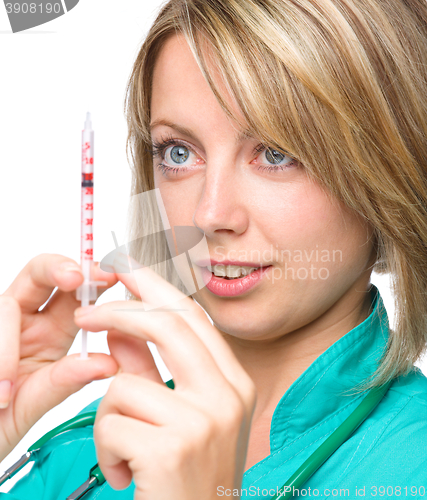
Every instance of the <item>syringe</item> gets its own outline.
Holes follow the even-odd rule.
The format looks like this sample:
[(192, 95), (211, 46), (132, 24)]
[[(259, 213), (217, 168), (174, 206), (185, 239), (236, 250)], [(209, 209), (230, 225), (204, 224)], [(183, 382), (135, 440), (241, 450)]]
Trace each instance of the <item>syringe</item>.
[[(76, 295), (77, 300), (81, 300), (81, 307), (89, 305), (89, 302), (97, 300), (97, 287), (108, 284), (102, 281), (92, 281), (93, 251), (93, 214), (94, 202), (93, 198), (94, 180), (94, 133), (92, 129), (90, 112), (87, 112), (86, 120), (82, 134), (82, 165), (81, 192), (81, 265), (84, 278), (83, 284), (77, 288)], [(81, 359), (87, 359), (87, 331), (82, 329), (82, 344)]]

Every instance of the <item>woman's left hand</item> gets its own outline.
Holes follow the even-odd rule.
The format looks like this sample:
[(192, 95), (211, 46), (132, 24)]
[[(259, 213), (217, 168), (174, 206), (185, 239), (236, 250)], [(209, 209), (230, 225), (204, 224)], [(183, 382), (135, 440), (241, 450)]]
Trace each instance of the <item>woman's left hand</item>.
[[(116, 376), (99, 406), (94, 427), (94, 435), (99, 465), (106, 479), (115, 490), (128, 487), (133, 477), (136, 486), (134, 500), (156, 500), (173, 498), (177, 500), (217, 499), (218, 487), (240, 490), (246, 457), (251, 421), (256, 399), (255, 386), (218, 330), (213, 326), (200, 306), (148, 267), (142, 267), (130, 274), (117, 273), (117, 276), (134, 295), (140, 297), (143, 303), (153, 305), (159, 300), (173, 310), (144, 310), (140, 301), (119, 301), (89, 307), (89, 313), (78, 315), (83, 308), (76, 309), (75, 323), (79, 326), (93, 332), (107, 330), (111, 354), (122, 367), (123, 372)], [(176, 389), (172, 390), (163, 383), (147, 345), (147, 341), (154, 342), (173, 377)]]

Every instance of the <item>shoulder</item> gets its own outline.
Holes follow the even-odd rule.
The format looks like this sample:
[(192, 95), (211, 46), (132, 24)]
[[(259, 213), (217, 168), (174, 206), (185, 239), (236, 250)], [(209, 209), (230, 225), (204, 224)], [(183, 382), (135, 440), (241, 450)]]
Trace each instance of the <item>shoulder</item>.
[(426, 486), (427, 472), (427, 456), (426, 452), (427, 434), (427, 378), (418, 367), (413, 367), (412, 371), (406, 376), (398, 377), (392, 384), (383, 399), (378, 406), (350, 439), (353, 443), (353, 451), (347, 462), (345, 481), (349, 483), (369, 485), (374, 488), (382, 486), (403, 487), (417, 487)]
[(420, 368), (413, 366), (411, 371), (408, 375), (399, 377), (394, 381), (389, 390), (389, 392), (395, 392), (405, 396), (413, 397), (420, 403), (426, 405), (427, 403), (427, 377), (423, 373)]
[(401, 439), (405, 436), (407, 437), (401, 447), (409, 446), (410, 442), (417, 438), (425, 438), (419, 445), (427, 442), (427, 378), (418, 367), (413, 367), (413, 369), (408, 375), (397, 378), (390, 388), (384, 400), (384, 408), (389, 411), (390, 415), (385, 431), (385, 438), (394, 440)]
[(425, 454), (425, 444), (427, 440), (427, 378), (420, 369), (414, 366), (410, 373), (405, 376), (398, 377), (392, 384), (387, 393), (369, 420), (371, 424), (371, 430), (377, 434), (372, 449), (388, 446), (396, 454), (402, 454), (409, 453), (413, 456), (420, 456)]
[(377, 439), (376, 447), (381, 448), (388, 447), (393, 453), (396, 459), (398, 457), (413, 468), (420, 460), (425, 462), (427, 437), (427, 378), (418, 367), (413, 367), (413, 369), (407, 376), (398, 378), (389, 389), (384, 405), (389, 414), (388, 419), (384, 414), (383, 421), (383, 432)]

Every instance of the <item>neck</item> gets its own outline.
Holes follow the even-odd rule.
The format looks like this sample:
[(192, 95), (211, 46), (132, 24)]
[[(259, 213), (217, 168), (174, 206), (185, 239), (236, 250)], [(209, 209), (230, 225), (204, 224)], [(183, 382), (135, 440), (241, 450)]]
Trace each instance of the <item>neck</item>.
[(256, 423), (258, 419), (266, 418), (270, 419), (280, 399), (292, 384), (321, 354), (340, 338), (366, 319), (371, 312), (370, 292), (362, 293), (353, 289), (345, 294), (328, 310), (313, 322), (294, 331), (276, 336), (267, 340), (256, 341), (243, 339), (221, 332), (229, 344), (238, 360), (254, 382), (257, 392), (257, 403), (252, 422)]

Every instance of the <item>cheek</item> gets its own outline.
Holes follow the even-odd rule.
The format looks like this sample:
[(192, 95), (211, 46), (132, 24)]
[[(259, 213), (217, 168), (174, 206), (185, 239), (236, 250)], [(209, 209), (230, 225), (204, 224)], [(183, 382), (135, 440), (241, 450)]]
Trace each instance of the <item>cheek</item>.
[(195, 191), (187, 189), (188, 187), (185, 183), (181, 183), (179, 186), (172, 182), (170, 183), (156, 180), (157, 175), (155, 175), (155, 188), (159, 188), (161, 197), (169, 222), (170, 226), (189, 225), (193, 225), (192, 221), (194, 213), (198, 200), (195, 195)]
[(259, 222), (263, 221), (264, 233), (270, 242), (273, 234), (273, 244), (276, 249), (289, 251), (279, 256), (279, 263), (292, 260), (296, 263), (317, 263), (326, 268), (338, 270), (352, 266), (363, 267), (370, 252), (371, 246), (365, 243), (369, 237), (368, 229), (362, 218), (350, 211), (338, 202), (332, 202), (319, 186), (309, 183), (304, 183), (287, 190), (285, 194), (281, 193), (272, 193), (268, 205), (264, 204), (263, 208), (258, 212)]

